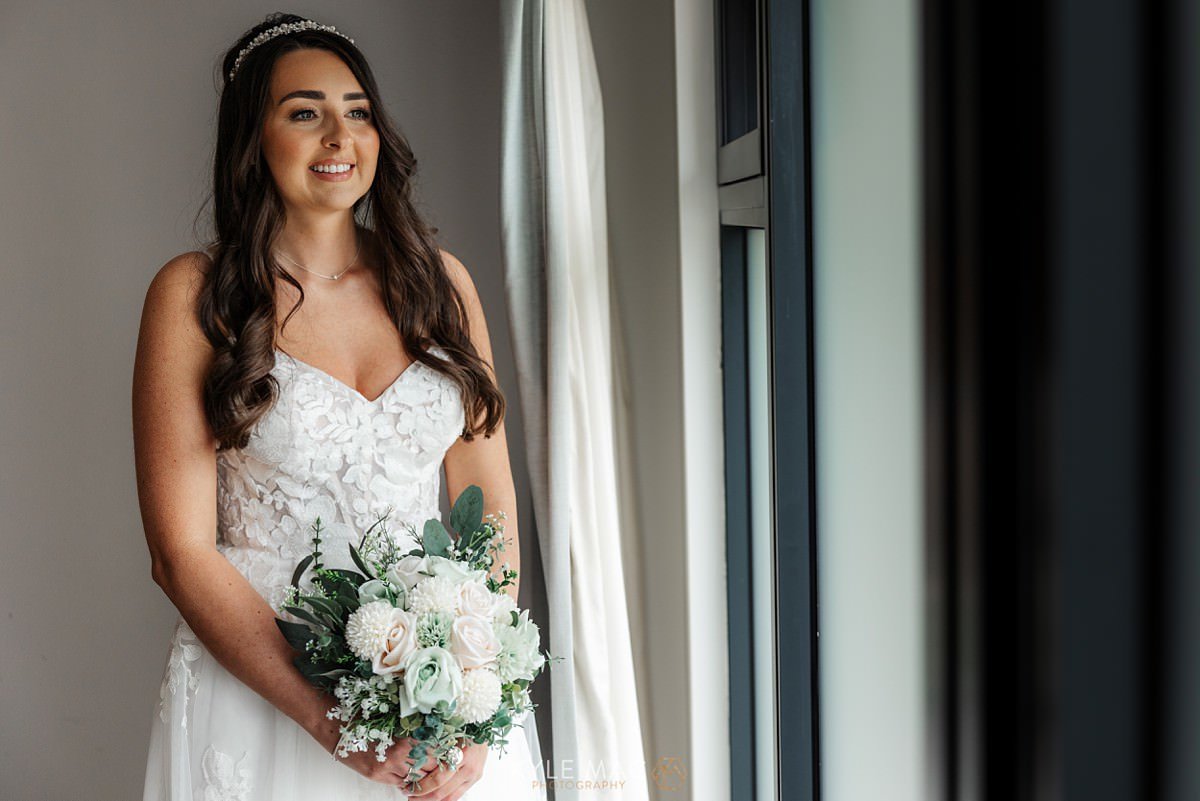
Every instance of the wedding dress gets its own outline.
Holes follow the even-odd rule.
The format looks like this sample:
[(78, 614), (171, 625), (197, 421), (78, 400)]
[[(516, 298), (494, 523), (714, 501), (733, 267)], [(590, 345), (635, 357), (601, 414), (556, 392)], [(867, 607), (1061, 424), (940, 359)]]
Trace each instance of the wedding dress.
[[(410, 521), (420, 532), (426, 519), (439, 515), (440, 468), (445, 453), (463, 431), (465, 416), (457, 384), (416, 360), (374, 401), (324, 372), (277, 350), (273, 372), (281, 388), (277, 402), (256, 426), (246, 448), (217, 453), (218, 505), (217, 547), (277, 612), (296, 564), (311, 551), (311, 524), (318, 515), (322, 521), (321, 550), (326, 566), (354, 568), (346, 545), (357, 542), (368, 526), (390, 508), (387, 528), (406, 550), (416, 544), (399, 522)], [(301, 727), (220, 665), (180, 617), (173, 633), (152, 725), (143, 801), (395, 801), (405, 796), (399, 788), (372, 781), (337, 761)], [(534, 715), (521, 717), (507, 736), (507, 745), (490, 748), (482, 778), (463, 795), (464, 801), (545, 801), (545, 785)], [(429, 353), (445, 359), (445, 351), (434, 345)]]

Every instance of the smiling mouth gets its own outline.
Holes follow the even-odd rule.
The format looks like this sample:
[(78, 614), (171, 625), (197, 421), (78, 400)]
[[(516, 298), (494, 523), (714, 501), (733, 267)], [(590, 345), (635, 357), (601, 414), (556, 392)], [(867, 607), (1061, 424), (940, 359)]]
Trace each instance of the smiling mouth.
[(338, 164), (334, 165), (313, 165), (309, 167), (309, 171), (319, 174), (326, 175), (338, 175), (350, 173), (354, 168), (355, 164)]

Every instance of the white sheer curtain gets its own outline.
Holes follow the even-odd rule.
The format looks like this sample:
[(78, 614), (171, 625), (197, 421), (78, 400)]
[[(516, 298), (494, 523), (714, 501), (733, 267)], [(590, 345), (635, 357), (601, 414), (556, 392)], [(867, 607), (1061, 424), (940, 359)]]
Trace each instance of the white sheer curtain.
[[(614, 369), (610, 306), (602, 102), (583, 0), (505, 0), (505, 68), (502, 182), (503, 244), (511, 329), (523, 409), (537, 535), (543, 558), (550, 616), (547, 648), (565, 660), (550, 669), (553, 760), (548, 778), (622, 781), (621, 801), (643, 801), (648, 795), (621, 550), (622, 505), (614, 444), (617, 440), (614, 388), (621, 386)], [(558, 786), (554, 794), (559, 801), (612, 794)]]

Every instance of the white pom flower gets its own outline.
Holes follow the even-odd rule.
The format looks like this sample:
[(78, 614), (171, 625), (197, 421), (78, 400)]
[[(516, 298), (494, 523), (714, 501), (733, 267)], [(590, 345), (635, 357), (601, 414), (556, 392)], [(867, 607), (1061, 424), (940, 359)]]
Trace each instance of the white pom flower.
[(392, 623), (394, 608), (386, 601), (375, 601), (364, 605), (351, 614), (347, 622), (346, 633), (347, 644), (354, 654), (365, 661), (372, 661), (376, 655), (384, 650)]
[(463, 675), (463, 686), (456, 710), (466, 723), (480, 723), (491, 718), (501, 703), (501, 683), (496, 673), (488, 668), (466, 670)]
[(418, 615), (433, 611), (442, 611), (453, 613), (457, 612), (458, 592), (456, 585), (448, 579), (442, 576), (433, 576), (419, 581), (413, 588), (409, 596), (409, 610)]
[(499, 622), (511, 625), (511, 613), (519, 610), (515, 602), (509, 594), (502, 592), (495, 596), (493, 611), (493, 618)]

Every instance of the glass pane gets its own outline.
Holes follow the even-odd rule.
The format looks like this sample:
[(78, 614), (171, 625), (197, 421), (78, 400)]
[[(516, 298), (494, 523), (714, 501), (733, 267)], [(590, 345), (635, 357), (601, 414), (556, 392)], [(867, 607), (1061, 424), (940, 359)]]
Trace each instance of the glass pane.
[(771, 381), (769, 370), (769, 299), (766, 275), (766, 238), (763, 229), (749, 229), (746, 234), (747, 367), (749, 432), (751, 583), (752, 591), (755, 765), (756, 801), (775, 801), (777, 792), (775, 664), (774, 569), (774, 527), (772, 518)]
[(757, 0), (722, 0), (721, 4), (722, 118), (721, 145), (727, 144), (758, 127), (757, 64)]

